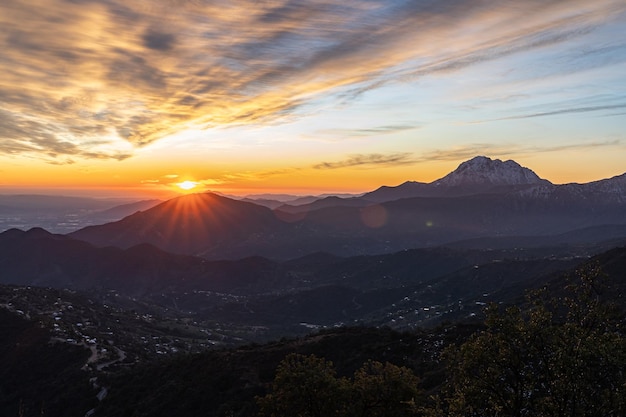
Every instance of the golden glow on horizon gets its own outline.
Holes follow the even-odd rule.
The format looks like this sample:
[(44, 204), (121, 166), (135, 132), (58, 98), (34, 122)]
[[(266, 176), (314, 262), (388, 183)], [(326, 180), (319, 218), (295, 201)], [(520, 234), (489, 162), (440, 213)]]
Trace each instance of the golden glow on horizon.
[[(205, 163), (190, 163), (184, 159), (168, 161), (160, 160), (158, 164), (150, 163), (149, 159), (139, 158), (120, 162), (102, 161), (78, 168), (73, 165), (43, 165), (15, 164), (15, 160), (0, 157), (0, 166), (3, 171), (0, 177), (0, 194), (24, 194), (66, 193), (73, 188), (82, 195), (88, 195), (91, 189), (93, 195), (116, 195), (157, 198), (169, 198), (182, 193), (212, 191), (232, 195), (241, 195), (269, 193), (304, 195), (331, 193), (361, 193), (371, 191), (381, 186), (395, 186), (407, 181), (431, 182), (446, 175), (473, 155), (440, 156), (434, 159), (396, 166), (371, 166), (367, 164), (334, 168), (316, 168), (302, 160), (299, 166), (290, 166), (288, 161), (282, 162), (260, 163), (252, 169), (243, 161), (233, 164), (209, 166)], [(540, 176), (556, 184), (571, 182), (588, 182), (623, 174), (625, 169), (620, 152), (608, 157), (600, 150), (569, 150), (556, 153), (544, 153), (519, 157), (515, 155), (481, 153), (492, 158), (512, 159), (534, 171)], [(340, 165), (342, 160), (329, 158), (328, 161)], [(580, 167), (574, 171), (568, 166), (573, 163)]]
[(2, 0), (0, 8), (0, 194), (15, 190), (74, 189), (164, 196), (209, 190), (231, 194), (273, 193), (306, 194), (364, 192), (409, 181), (432, 182), (453, 170), (462, 162), (478, 155), (514, 160), (553, 183), (588, 182), (622, 174), (626, 169), (626, 47), (621, 36), (626, 26), (625, 0), (556, 0), (439, 2), (435, 14), (429, 2), (311, 0), (307, 2), (245, 0), (232, 2), (120, 0), (69, 2), (62, 0)]

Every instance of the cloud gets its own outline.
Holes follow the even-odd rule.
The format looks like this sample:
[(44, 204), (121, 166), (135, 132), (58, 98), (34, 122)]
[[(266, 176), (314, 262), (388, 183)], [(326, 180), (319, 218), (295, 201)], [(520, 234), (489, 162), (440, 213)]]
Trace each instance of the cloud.
[(351, 167), (374, 168), (412, 164), (416, 162), (411, 153), (377, 154), (375, 153), (363, 155), (361, 154), (353, 155), (344, 160), (331, 162), (322, 162), (313, 166), (314, 169), (335, 169)]
[(261, 181), (272, 177), (289, 175), (301, 169), (293, 166), (293, 168), (287, 168), (281, 169), (260, 171), (254, 172), (250, 171), (240, 172), (227, 172), (213, 179), (223, 184), (242, 182), (252, 182)]
[(164, 52), (169, 51), (173, 48), (176, 41), (176, 37), (172, 34), (160, 32), (154, 29), (150, 29), (142, 36), (143, 44), (144, 46), (150, 49)]
[[(12, 154), (38, 154), (57, 163), (72, 158), (127, 158), (138, 148), (183, 130), (282, 121), (306, 114), (308, 104), (330, 94), (350, 101), (367, 91), (386, 85), (431, 75), (455, 72), (474, 65), (568, 41), (589, 33), (612, 16), (626, 11), (623, 0), (540, 0), (488, 2), (484, 0), (459, 0), (435, 2), (392, 0), (348, 1), (318, 0), (235, 0), (231, 1), (185, 0), (154, 1), (140, 0), (3, 0), (0, 4), (0, 105), (1, 116), (0, 152)], [(393, 126), (382, 126), (382, 130), (356, 129), (346, 135), (367, 135), (393, 131)], [(584, 69), (585, 61), (575, 64)]]
[(351, 129), (345, 128), (329, 129), (325, 129), (317, 131), (316, 134), (321, 135), (327, 135), (343, 137), (364, 137), (380, 135), (390, 134), (417, 129), (420, 127), (416, 125), (410, 125), (392, 125), (363, 128), (355, 128)]
[(626, 108), (626, 103), (622, 103), (620, 104), (607, 105), (591, 106), (581, 107), (567, 108), (549, 111), (527, 114), (518, 115), (501, 118), (494, 120), (508, 120), (523, 119), (539, 117), (551, 116), (565, 114), (580, 113), (595, 112), (600, 111), (621, 109)]
[(470, 159), (478, 155), (488, 155), (492, 157), (511, 157), (529, 154), (534, 154), (548, 152), (556, 152), (570, 150), (585, 150), (601, 148), (611, 148), (624, 146), (623, 140), (611, 140), (609, 141), (596, 141), (577, 143), (554, 145), (523, 145), (507, 144), (485, 143), (477, 143), (460, 146), (447, 149), (440, 149), (422, 153), (414, 157), (415, 163), (421, 162), (438, 161), (454, 161)]
[[(36, 157), (52, 164), (71, 164), (75, 161), (70, 157), (78, 157), (86, 159), (110, 159), (123, 160), (130, 157), (130, 153), (115, 148), (110, 141), (104, 139), (94, 140), (93, 136), (89, 134), (95, 132), (106, 133), (92, 126), (84, 127), (80, 125), (60, 126), (53, 124), (45, 124), (41, 121), (25, 115), (17, 115), (0, 109), (0, 150), (6, 154), (14, 155), (25, 154)], [(75, 142), (76, 135), (84, 135), (88, 137), (79, 143)]]
[[(626, 96), (618, 91), (613, 92), (599, 93), (593, 95), (585, 95), (579, 98), (572, 98), (555, 102), (548, 102), (525, 107), (506, 107), (504, 112), (510, 114), (508, 115), (491, 119), (471, 121), (469, 124), (480, 124), (484, 123), (511, 120), (518, 120), (563, 115), (583, 113), (596, 113), (596, 116), (609, 116), (620, 115), (620, 110), (626, 108)], [(494, 102), (503, 101), (497, 98)]]

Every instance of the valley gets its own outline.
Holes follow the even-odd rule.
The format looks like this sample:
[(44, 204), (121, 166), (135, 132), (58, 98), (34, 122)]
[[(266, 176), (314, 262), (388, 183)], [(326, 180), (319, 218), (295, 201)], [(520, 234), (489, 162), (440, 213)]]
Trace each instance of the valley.
[[(248, 416), (254, 415), (251, 396), (265, 392), (272, 370), (250, 365), (248, 355), (270, 356), (267, 367), (276, 366), (287, 350), (316, 345), (320, 338), (336, 339), (369, 334), (367, 343), (355, 350), (354, 354), (381, 357), (371, 332), (382, 332), (394, 347), (389, 354), (425, 375), (425, 388), (439, 392), (444, 372), (438, 357), (450, 344), (461, 343), (484, 326), (485, 310), (490, 305), (529, 307), (527, 297), (530, 291), (546, 291), (556, 299), (564, 299), (569, 280), (593, 269), (604, 277), (605, 294), (623, 313), (626, 259), (626, 184), (623, 176), (588, 184), (554, 185), (515, 163), (479, 157), (461, 164), (457, 170), (430, 184), (408, 182), (397, 187), (384, 187), (363, 195), (283, 201), (236, 199), (212, 193), (193, 194), (162, 202), (140, 202), (115, 206), (84, 218), (96, 223), (104, 211), (121, 219), (83, 227), (65, 234), (39, 227), (6, 229), (0, 233), (0, 306), (5, 328), (27, 329), (6, 340), (5, 353), (23, 345), (20, 338), (32, 331), (37, 334), (29, 348), (50, 351), (71, 376), (69, 395), (80, 391), (85, 415), (108, 416), (120, 412), (126, 375), (149, 385), (143, 373), (172, 373), (173, 381), (182, 377), (175, 368), (188, 369), (191, 360), (236, 362), (218, 371), (226, 386), (238, 388), (210, 404)], [(43, 397), (17, 386), (8, 388), (0, 409), (12, 414), (26, 397), (33, 416)], [(393, 340), (411, 340), (411, 353), (403, 354)], [(62, 402), (66, 396), (56, 394), (44, 401)], [(347, 347), (338, 346), (326, 352), (331, 356)], [(74, 360), (61, 359), (72, 350)], [(167, 402), (166, 410), (175, 410), (177, 406)], [(260, 374), (246, 375), (245, 367)]]

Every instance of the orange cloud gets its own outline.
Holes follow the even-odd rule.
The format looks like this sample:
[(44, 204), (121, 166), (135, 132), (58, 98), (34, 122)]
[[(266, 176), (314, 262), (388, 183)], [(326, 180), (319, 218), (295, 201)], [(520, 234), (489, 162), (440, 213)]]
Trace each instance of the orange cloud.
[(196, 1), (96, 0), (88, 2), (71, 2), (64, 0), (3, 0), (0, 7), (0, 153), (28, 155), (55, 163), (70, 163), (77, 159), (125, 159), (132, 155), (135, 149), (186, 129), (209, 129), (216, 126), (263, 123), (306, 114), (306, 104), (329, 93), (347, 100), (388, 83), (462, 69), (481, 62), (567, 40), (589, 30), (612, 15), (626, 10), (623, 0), (542, 0), (487, 2), (479, 0), (459, 0), (447, 2), (353, 1), (312, 0), (305, 2), (284, 0), (258, 1), (235, 0), (228, 2)]

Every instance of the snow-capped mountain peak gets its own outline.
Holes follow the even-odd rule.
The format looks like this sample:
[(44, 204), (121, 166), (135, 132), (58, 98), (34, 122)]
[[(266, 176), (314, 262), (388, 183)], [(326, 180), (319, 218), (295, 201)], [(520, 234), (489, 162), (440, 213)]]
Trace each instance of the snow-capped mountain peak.
[(434, 185), (441, 186), (461, 186), (474, 185), (491, 186), (514, 185), (545, 184), (550, 183), (546, 180), (542, 179), (530, 169), (521, 166), (516, 162), (512, 160), (503, 161), (498, 159), (493, 159), (483, 156), (478, 156), (460, 164), (458, 168), (444, 177), (433, 182)]

